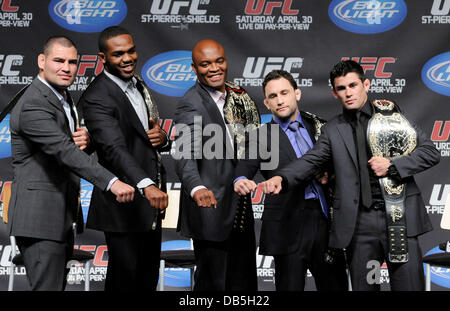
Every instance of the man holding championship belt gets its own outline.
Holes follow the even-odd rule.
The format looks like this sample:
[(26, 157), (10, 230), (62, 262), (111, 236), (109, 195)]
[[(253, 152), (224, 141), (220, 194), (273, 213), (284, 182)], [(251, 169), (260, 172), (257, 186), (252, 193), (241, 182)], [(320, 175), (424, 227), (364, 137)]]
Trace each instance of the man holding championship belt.
[(278, 175), (262, 183), (264, 192), (276, 194), (298, 184), (309, 177), (315, 169), (329, 162), (334, 167), (336, 189), (332, 210), (332, 220), (329, 247), (345, 249), (351, 277), (352, 290), (380, 290), (380, 280), (373, 277), (372, 271), (375, 263), (379, 266), (386, 261), (389, 272), (391, 290), (424, 290), (424, 277), (422, 261), (422, 253), (418, 241), (418, 236), (433, 229), (428, 216), (419, 190), (413, 176), (439, 163), (440, 156), (433, 144), (421, 130), (411, 125), (401, 113), (397, 105), (390, 101), (382, 100), (370, 100), (367, 94), (370, 87), (370, 81), (364, 77), (363, 69), (358, 63), (350, 60), (337, 63), (330, 73), (333, 96), (343, 104), (343, 113), (329, 121), (322, 129), (322, 134), (314, 147), (302, 157), (278, 172)]

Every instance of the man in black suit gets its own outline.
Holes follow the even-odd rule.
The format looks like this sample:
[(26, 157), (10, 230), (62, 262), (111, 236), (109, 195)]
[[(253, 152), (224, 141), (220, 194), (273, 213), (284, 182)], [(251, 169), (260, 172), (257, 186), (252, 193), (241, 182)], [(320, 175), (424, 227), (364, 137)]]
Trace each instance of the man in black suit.
[(256, 249), (253, 214), (251, 208), (251, 198), (247, 196), (239, 202), (232, 185), (234, 170), (237, 161), (235, 154), (239, 155), (241, 148), (237, 143), (242, 140), (244, 127), (259, 126), (259, 114), (254, 103), (242, 88), (226, 80), (227, 74), (227, 63), (224, 48), (214, 40), (202, 40), (195, 45), (192, 52), (192, 67), (199, 81), (184, 95), (176, 110), (175, 119), (178, 136), (176, 143), (176, 171), (182, 183), (178, 226), (182, 235), (193, 239), (196, 262), (195, 283), (194, 290), (211, 290), (215, 291), (234, 290), (257, 290), (256, 263)]
[(133, 38), (127, 30), (119, 26), (114, 26), (104, 29), (99, 37), (99, 57), (104, 65), (104, 71), (95, 78), (81, 97), (80, 103), (84, 111), (85, 122), (95, 145), (100, 163), (137, 188), (142, 195), (135, 196), (134, 201), (120, 206), (96, 187), (93, 192), (86, 227), (104, 231), (109, 256), (105, 290), (137, 290), (152, 291), (156, 290), (161, 244), (161, 214), (168, 205), (168, 197), (165, 191), (165, 171), (162, 165), (159, 152), (165, 147), (170, 147), (166, 133), (157, 125), (158, 115), (157, 107), (143, 81), (135, 72), (138, 57)]
[(29, 282), (32, 290), (63, 290), (67, 273), (66, 264), (73, 251), (75, 223), (79, 232), (83, 229), (83, 220), (79, 203), (80, 177), (90, 181), (113, 200), (124, 202), (133, 201), (134, 189), (118, 180), (111, 172), (101, 166), (84, 152), (89, 144), (89, 139), (86, 129), (79, 126), (77, 113), (67, 89), (74, 81), (76, 74), (78, 55), (74, 44), (68, 37), (56, 36), (47, 40), (38, 59), (39, 75), (25, 91), (11, 112), (10, 126), (11, 130), (12, 162), (14, 173), (11, 198), (8, 211), (8, 228), (9, 234), (16, 237), (17, 244), (22, 254)]
[[(369, 100), (367, 93), (370, 87), (370, 81), (364, 77), (363, 70), (359, 64), (353, 61), (343, 61), (335, 65), (330, 73), (333, 96), (339, 100), (343, 106), (343, 113), (334, 118), (323, 127), (321, 136), (315, 146), (301, 158), (279, 171), (278, 175), (262, 183), (264, 192), (277, 194), (283, 189), (289, 189), (305, 180), (318, 168), (328, 163), (333, 164), (336, 181), (335, 197), (333, 204), (333, 218), (329, 245), (335, 248), (345, 248), (351, 276), (353, 290), (380, 290), (380, 280), (372, 277), (377, 274), (373, 269), (380, 266), (383, 261), (387, 261), (391, 290), (424, 290), (424, 276), (422, 262), (422, 254), (418, 241), (418, 236), (433, 229), (413, 176), (437, 164), (440, 159), (439, 153), (427, 136), (418, 128), (414, 126), (416, 146), (414, 150), (408, 154), (389, 158), (382, 156), (373, 156), (366, 135), (369, 119), (374, 117), (375, 108), (380, 102)], [(391, 261), (392, 250), (396, 251), (397, 245), (392, 249), (387, 234), (387, 224), (391, 221), (387, 217), (404, 217), (406, 224), (406, 233), (400, 238), (407, 240), (408, 257), (406, 262), (397, 262)], [(382, 194), (379, 179), (385, 177), (390, 178), (406, 185), (406, 196), (404, 201), (405, 211), (399, 214), (387, 214), (385, 209), (390, 203)]]
[[(344, 258), (328, 252), (328, 205), (325, 193), (326, 189), (319, 181), (311, 179), (306, 182), (278, 196), (267, 195), (265, 199), (260, 239), (260, 254), (275, 256), (275, 288), (280, 291), (293, 290), (304, 291), (307, 268), (312, 272), (318, 290), (347, 290)], [(291, 74), (282, 70), (274, 70), (267, 75), (262, 83), (265, 96), (264, 104), (273, 115), (272, 121), (258, 129), (255, 137), (249, 136), (246, 157), (240, 161), (236, 167), (234, 189), (240, 195), (246, 195), (256, 189), (256, 183), (251, 180), (263, 162), (269, 163), (273, 161), (274, 167), (260, 170), (266, 179), (276, 175), (276, 169), (283, 167), (301, 156), (312, 147), (320, 133), (320, 129), (324, 122), (315, 115), (299, 110), (297, 103), (301, 97), (301, 91)], [(270, 158), (250, 157), (250, 150), (272, 150), (279, 146)]]

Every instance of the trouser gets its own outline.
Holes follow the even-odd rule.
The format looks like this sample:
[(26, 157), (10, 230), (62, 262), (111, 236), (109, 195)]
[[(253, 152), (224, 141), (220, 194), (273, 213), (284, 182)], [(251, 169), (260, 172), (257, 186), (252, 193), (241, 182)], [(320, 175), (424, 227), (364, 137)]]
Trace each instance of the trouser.
[(422, 260), (422, 254), (417, 237), (412, 237), (408, 238), (408, 248), (409, 260), (405, 263), (391, 263), (388, 259), (388, 244), (386, 232), (386, 214), (383, 209), (377, 210), (360, 208), (358, 214), (357, 222), (353, 238), (347, 250), (347, 257), (351, 276), (352, 288), (356, 291), (380, 291), (381, 275), (379, 268), (385, 260), (389, 274), (389, 282), (392, 291), (407, 291), (424, 290), (424, 274)]
[(65, 241), (56, 241), (17, 236), (16, 241), (23, 258), (27, 276), (32, 291), (63, 291), (66, 285), (66, 277), (70, 270), (67, 266), (67, 262), (73, 252), (74, 243), (73, 232), (70, 230)]
[(108, 249), (108, 263), (107, 274), (105, 284), (105, 291), (155, 291), (158, 283), (161, 243), (161, 231), (159, 227), (157, 230), (146, 232), (133, 232), (119, 233), (105, 232), (105, 238)]
[(233, 229), (228, 239), (224, 241), (220, 242), (193, 239), (195, 257), (196, 259), (196, 269), (194, 277), (195, 281), (194, 290), (197, 291), (257, 291), (256, 260), (256, 248), (254, 226), (246, 228), (243, 232)]
[(295, 252), (288, 254), (274, 256), (275, 266), (275, 283), (277, 291), (303, 291), (305, 286), (305, 281), (307, 270), (309, 269), (314, 278), (316, 289), (322, 291), (340, 290), (345, 291), (348, 287), (343, 253), (336, 250), (332, 255), (333, 262), (326, 261), (326, 257), (328, 248), (328, 231), (327, 220), (323, 214), (320, 207), (320, 202), (316, 200), (308, 200), (302, 213), (302, 227), (299, 233), (299, 245)]

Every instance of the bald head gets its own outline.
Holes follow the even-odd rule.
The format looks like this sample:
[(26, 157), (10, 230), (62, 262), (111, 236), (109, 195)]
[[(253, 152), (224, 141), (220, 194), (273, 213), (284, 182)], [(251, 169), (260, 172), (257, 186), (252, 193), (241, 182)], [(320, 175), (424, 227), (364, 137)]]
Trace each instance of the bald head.
[(217, 42), (213, 40), (207, 39), (199, 42), (195, 45), (192, 51), (192, 61), (193, 59), (192, 67), (198, 78), (199, 82), (214, 89), (225, 92), (225, 83), (227, 75), (227, 65), (224, 48)]

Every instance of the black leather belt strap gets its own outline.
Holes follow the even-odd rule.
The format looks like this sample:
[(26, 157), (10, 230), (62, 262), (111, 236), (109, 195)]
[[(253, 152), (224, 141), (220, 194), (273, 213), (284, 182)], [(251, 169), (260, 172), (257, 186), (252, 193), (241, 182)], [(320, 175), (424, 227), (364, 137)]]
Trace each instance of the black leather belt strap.
[(406, 187), (403, 190), (399, 195), (387, 195), (383, 186), (382, 187), (382, 192), (385, 199), (386, 214), (387, 236), (389, 248), (388, 258), (391, 263), (404, 263), (408, 261), (408, 249), (406, 224), (405, 213), (405, 205), (404, 207)]

